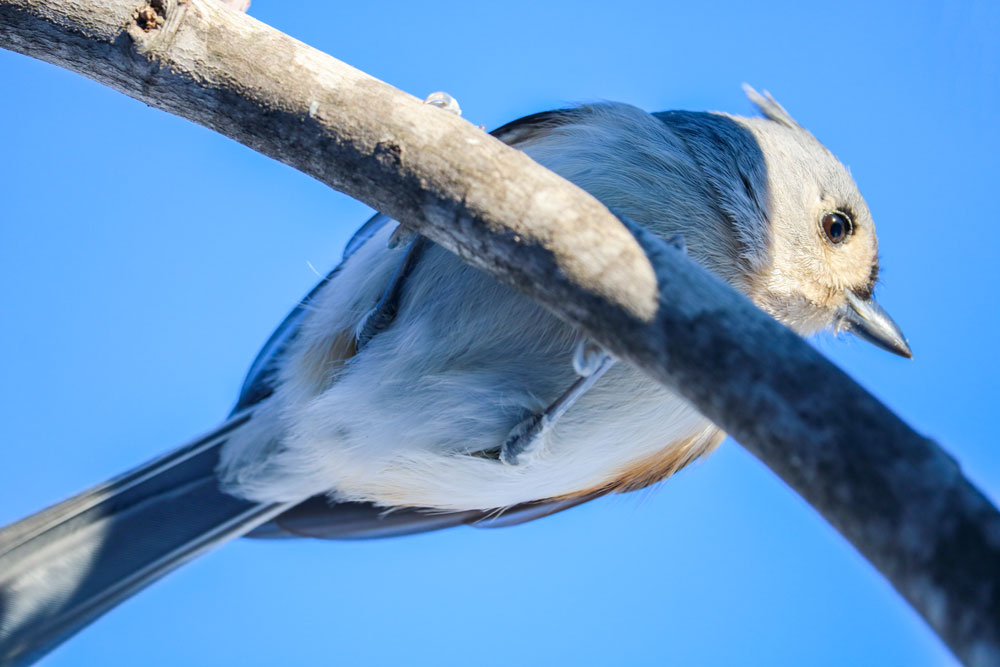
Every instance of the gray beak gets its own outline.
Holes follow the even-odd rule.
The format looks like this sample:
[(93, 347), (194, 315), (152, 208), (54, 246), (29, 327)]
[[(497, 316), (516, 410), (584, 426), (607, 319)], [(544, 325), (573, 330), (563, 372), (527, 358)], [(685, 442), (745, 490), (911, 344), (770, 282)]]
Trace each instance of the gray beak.
[(883, 349), (903, 357), (912, 358), (912, 353), (903, 333), (884, 309), (873, 299), (862, 299), (849, 290), (845, 290), (847, 302), (840, 312), (840, 320), (844, 328), (861, 338)]

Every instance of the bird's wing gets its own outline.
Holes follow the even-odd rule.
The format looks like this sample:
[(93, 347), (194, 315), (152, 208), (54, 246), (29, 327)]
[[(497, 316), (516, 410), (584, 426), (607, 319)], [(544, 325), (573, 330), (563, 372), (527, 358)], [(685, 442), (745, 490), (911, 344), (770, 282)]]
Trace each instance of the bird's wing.
[(524, 504), (498, 512), (473, 511), (453, 512), (428, 511), (417, 509), (387, 510), (368, 503), (346, 502), (331, 503), (326, 496), (316, 496), (290, 509), (245, 536), (260, 538), (296, 538), (305, 537), (334, 540), (394, 537), (432, 531), (462, 525), (470, 525), (481, 528), (498, 528), (516, 525), (544, 517), (571, 508), (602, 494)]
[(512, 121), (492, 131), (491, 135), (509, 145), (516, 148), (522, 148), (536, 138), (546, 136), (555, 129), (579, 118), (583, 112), (581, 109), (563, 109), (536, 113)]
[[(424, 532), (466, 524), (482, 527), (505, 527), (548, 516), (585, 502), (602, 493), (580, 497), (529, 503), (501, 511), (431, 512), (414, 509), (388, 511), (372, 504), (351, 502), (332, 503), (324, 496), (313, 497), (258, 527), (246, 536), (266, 538), (309, 537), (325, 539), (360, 539), (397, 536)], [(285, 352), (307, 310), (310, 301), (322, 286), (337, 273), (339, 265), (319, 283), (286, 318), (268, 340), (251, 367), (243, 386), (234, 412), (245, 409), (273, 394), (276, 371)], [(566, 110), (538, 113), (511, 122), (493, 131), (492, 135), (514, 147), (522, 146), (575, 118), (577, 111)], [(343, 259), (347, 259), (392, 219), (377, 213), (357, 231), (346, 246)]]
[(378, 212), (362, 225), (354, 234), (345, 247), (341, 262), (322, 279), (293, 309), (272, 333), (260, 350), (247, 373), (230, 417), (258, 403), (273, 394), (277, 379), (276, 375), (280, 362), (298, 331), (298, 326), (308, 310), (308, 305), (324, 285), (336, 275), (345, 261), (384, 226), (393, 221), (388, 217)]

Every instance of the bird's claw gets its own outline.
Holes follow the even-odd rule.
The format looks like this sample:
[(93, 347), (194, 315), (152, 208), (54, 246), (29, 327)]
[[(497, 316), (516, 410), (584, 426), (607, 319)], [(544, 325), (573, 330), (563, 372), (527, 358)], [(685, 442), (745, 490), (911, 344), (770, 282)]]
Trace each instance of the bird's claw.
[(609, 355), (600, 345), (589, 339), (583, 339), (575, 347), (572, 360), (574, 370), (580, 377), (588, 377), (596, 371)]
[(522, 465), (532, 458), (539, 450), (543, 441), (545, 422), (543, 415), (537, 414), (530, 414), (515, 426), (508, 435), (500, 449), (500, 462), (509, 465)]

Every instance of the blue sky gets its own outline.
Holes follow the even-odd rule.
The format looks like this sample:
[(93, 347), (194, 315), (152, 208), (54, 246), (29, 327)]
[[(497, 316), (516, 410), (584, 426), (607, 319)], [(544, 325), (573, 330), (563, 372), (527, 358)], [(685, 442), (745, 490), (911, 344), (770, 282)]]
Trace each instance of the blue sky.
[[(820, 338), (818, 347), (922, 432), (940, 441), (995, 503), (1000, 497), (1000, 462), (993, 427), (1000, 366), (996, 247), (1000, 88), (1000, 10), (995, 2), (822, 3), (357, 3), (350, 7), (311, 0), (255, 0), (250, 14), (412, 94), (446, 90), (459, 99), (468, 120), (491, 127), (528, 113), (580, 101), (618, 99), (651, 110), (682, 108), (751, 113), (739, 83), (767, 89), (850, 166), (876, 217), (885, 272), (879, 298), (908, 335), (917, 358), (907, 362), (855, 341)], [(111, 613), (49, 657), (48, 665), (127, 664), (158, 665), (409, 664), (950, 665), (952, 657), (887, 583), (805, 503), (736, 443), (728, 440), (718, 453), (651, 492), (605, 498), (549, 519), (506, 530), (458, 529), (416, 537), (374, 542), (238, 541), (180, 570)], [(208, 429), (227, 412), (256, 349), (285, 313), (335, 261), (350, 232), (370, 213), (365, 206), (201, 127), (145, 106), (81, 77), (13, 53), (0, 52), (4, 102), (0, 107), (0, 350), (0, 422), (0, 525), (55, 502)]]

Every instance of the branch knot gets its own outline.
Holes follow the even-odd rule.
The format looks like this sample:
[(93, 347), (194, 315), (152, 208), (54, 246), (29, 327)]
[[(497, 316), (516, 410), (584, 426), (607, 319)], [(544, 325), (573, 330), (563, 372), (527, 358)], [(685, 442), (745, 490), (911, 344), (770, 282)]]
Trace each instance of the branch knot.
[(136, 10), (133, 15), (135, 21), (139, 28), (146, 32), (150, 32), (157, 29), (165, 23), (166, 17), (166, 9), (164, 0), (150, 0), (148, 4)]

